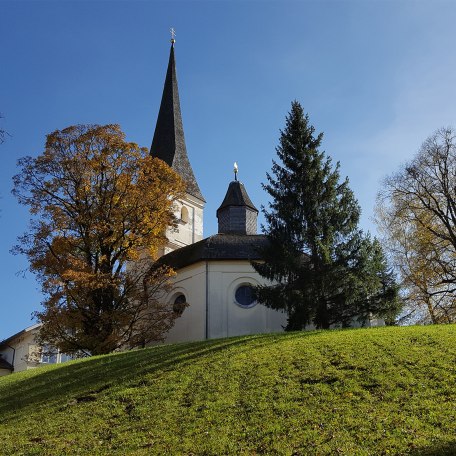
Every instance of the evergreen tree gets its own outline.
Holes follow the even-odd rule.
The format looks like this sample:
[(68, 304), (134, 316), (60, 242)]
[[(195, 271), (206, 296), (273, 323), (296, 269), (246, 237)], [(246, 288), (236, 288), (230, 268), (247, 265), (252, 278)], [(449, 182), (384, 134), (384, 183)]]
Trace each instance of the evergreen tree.
[(380, 316), (391, 316), (398, 311), (397, 288), (392, 274), (388, 269), (380, 244), (364, 234), (358, 227), (360, 208), (349, 186), (348, 179), (340, 183), (339, 162), (334, 168), (329, 157), (319, 150), (323, 137), (322, 133), (315, 135), (315, 130), (299, 103), (295, 101), (287, 118), (285, 130), (281, 132), (280, 144), (276, 149), (280, 162), (273, 161), (272, 173), (267, 175), (267, 184), (262, 185), (272, 198), (268, 211), (262, 208), (267, 222), (263, 230), (270, 240), (269, 245), (263, 252), (264, 262), (254, 264), (255, 269), (263, 276), (276, 284), (257, 288), (258, 300), (271, 308), (285, 310), (288, 314), (288, 330), (302, 329), (311, 322), (318, 328), (328, 328), (333, 324), (348, 326), (355, 317), (364, 322), (371, 313)]

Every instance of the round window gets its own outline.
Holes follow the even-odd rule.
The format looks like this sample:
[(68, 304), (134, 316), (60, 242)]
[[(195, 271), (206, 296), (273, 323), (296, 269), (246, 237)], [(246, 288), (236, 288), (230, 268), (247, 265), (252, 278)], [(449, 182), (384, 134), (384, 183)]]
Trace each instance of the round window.
[(186, 299), (185, 295), (181, 294), (175, 298), (173, 305), (173, 310), (176, 314), (181, 315), (187, 305)]
[(236, 290), (235, 295), (235, 299), (238, 304), (243, 307), (253, 307), (256, 303), (255, 289), (251, 285), (245, 284), (240, 286)]

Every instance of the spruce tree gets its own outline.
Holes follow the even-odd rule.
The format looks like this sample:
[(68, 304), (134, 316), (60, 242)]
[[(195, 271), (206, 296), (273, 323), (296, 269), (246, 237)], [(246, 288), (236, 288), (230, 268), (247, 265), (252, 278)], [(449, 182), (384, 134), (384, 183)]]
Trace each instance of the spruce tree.
[(285, 310), (288, 315), (287, 330), (299, 330), (312, 323), (318, 328), (328, 328), (332, 325), (349, 326), (355, 317), (364, 322), (372, 312), (379, 316), (393, 315), (398, 308), (397, 289), (392, 274), (388, 270), (381, 247), (377, 241), (373, 241), (358, 228), (360, 208), (349, 186), (348, 178), (340, 182), (339, 163), (333, 166), (331, 159), (319, 150), (323, 137), (322, 133), (315, 135), (315, 130), (299, 103), (295, 101), (286, 120), (286, 127), (281, 133), (280, 142), (276, 150), (279, 161), (273, 161), (272, 172), (267, 174), (267, 183), (262, 185), (271, 198), (268, 209), (262, 208), (266, 221), (263, 231), (269, 237), (269, 246), (262, 251), (264, 262), (254, 263), (255, 269), (263, 276), (272, 281), (274, 285), (257, 287), (258, 301), (271, 308)]

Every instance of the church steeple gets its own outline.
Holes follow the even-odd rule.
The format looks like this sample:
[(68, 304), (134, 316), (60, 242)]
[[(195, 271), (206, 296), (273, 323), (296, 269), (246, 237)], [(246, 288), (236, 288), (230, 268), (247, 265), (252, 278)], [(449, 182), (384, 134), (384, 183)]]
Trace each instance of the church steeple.
[(162, 159), (180, 175), (186, 183), (187, 187), (187, 192), (192, 196), (197, 198), (203, 202), (205, 201), (201, 193), (188, 158), (187, 154), (182, 121), (179, 97), (174, 52), (174, 34), (171, 41), (170, 56), (166, 76), (161, 103), (156, 125), (150, 152), (152, 156)]

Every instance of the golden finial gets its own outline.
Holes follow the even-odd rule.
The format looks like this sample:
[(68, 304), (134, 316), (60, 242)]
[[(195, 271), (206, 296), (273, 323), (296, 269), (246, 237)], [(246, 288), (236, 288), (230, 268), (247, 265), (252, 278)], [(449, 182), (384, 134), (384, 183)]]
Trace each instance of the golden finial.
[(171, 36), (171, 40), (170, 40), (172, 44), (173, 46), (176, 40), (175, 39), (176, 34), (174, 28), (171, 28), (170, 30)]
[(237, 181), (238, 167), (237, 162), (234, 162), (234, 169), (235, 181)]

